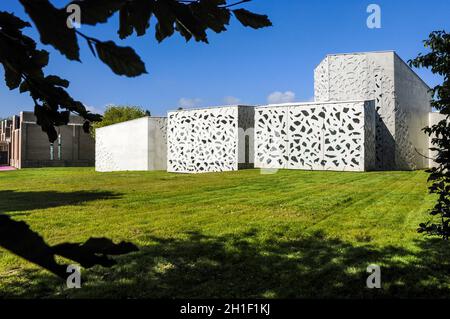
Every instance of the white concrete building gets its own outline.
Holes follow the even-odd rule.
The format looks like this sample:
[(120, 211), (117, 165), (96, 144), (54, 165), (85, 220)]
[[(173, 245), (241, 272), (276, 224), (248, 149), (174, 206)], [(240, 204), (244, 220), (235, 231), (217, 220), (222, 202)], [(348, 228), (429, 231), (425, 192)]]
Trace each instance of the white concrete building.
[(375, 110), (374, 101), (352, 101), (348, 102), (327, 102), (294, 104), (272, 105), (255, 108), (255, 167), (269, 169), (331, 170), (336, 171), (367, 171), (375, 168)]
[(260, 168), (350, 171), (387, 170), (410, 170), (428, 168), (434, 164), (428, 157), (436, 156), (429, 151), (430, 139), (421, 129), (430, 126), (443, 117), (431, 112), (429, 87), (394, 51), (327, 55), (314, 71), (315, 103), (294, 103), (256, 107), (240, 105), (169, 112), (168, 119), (146, 118), (98, 129), (96, 143), (96, 170), (101, 171), (142, 170), (164, 170), (179, 173), (221, 172), (253, 167)]
[(168, 144), (167, 165), (169, 172), (186, 173), (196, 173), (230, 171), (251, 167), (253, 163), (253, 144), (252, 146), (254, 123), (254, 107), (237, 105), (202, 109), (195, 109), (181, 110), (168, 113), (168, 135), (167, 140)]
[(374, 52), (328, 55), (315, 70), (315, 98), (316, 102), (333, 101), (344, 101), (353, 99), (374, 100), (377, 113), (376, 152), (377, 169), (386, 170), (409, 170), (427, 168), (429, 164), (428, 159), (420, 154), (428, 155), (429, 139), (421, 130), (429, 124), (429, 113), (431, 112), (429, 86), (393, 51), (387, 52)]
[(166, 136), (167, 122), (167, 118), (151, 117), (145, 117), (139, 119), (107, 126), (102, 128), (96, 129), (96, 136), (95, 165), (96, 171), (102, 172), (123, 171), (135, 171), (166, 170), (167, 166), (167, 140)]

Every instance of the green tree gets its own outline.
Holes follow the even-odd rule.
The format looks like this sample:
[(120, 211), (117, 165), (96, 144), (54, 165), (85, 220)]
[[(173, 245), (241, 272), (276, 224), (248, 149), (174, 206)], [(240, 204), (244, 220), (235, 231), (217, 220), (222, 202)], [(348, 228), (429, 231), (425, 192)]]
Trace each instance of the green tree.
[(151, 115), (149, 111), (137, 106), (116, 106), (112, 105), (107, 107), (105, 111), (101, 121), (92, 123), (92, 127), (91, 134), (95, 137), (95, 129), (110, 125), (128, 121), (144, 117)]
[(432, 139), (433, 150), (437, 152), (436, 162), (438, 167), (430, 169), (429, 181), (431, 184), (429, 188), (430, 193), (438, 196), (437, 202), (430, 213), (433, 217), (431, 221), (420, 225), (419, 232), (440, 236), (447, 241), (450, 235), (450, 128), (449, 124), (450, 110), (450, 34), (444, 31), (436, 31), (430, 34), (429, 39), (424, 41), (425, 47), (432, 51), (424, 55), (420, 54), (416, 59), (410, 61), (410, 65), (417, 67), (422, 67), (430, 69), (433, 73), (443, 77), (443, 83), (434, 87), (431, 91), (433, 97), (432, 106), (446, 117), (434, 126), (423, 129)]
[[(94, 56), (110, 67), (114, 73), (129, 77), (134, 77), (147, 73), (144, 63), (132, 48), (119, 46), (112, 41), (94, 38), (76, 29), (70, 19), (72, 15), (71, 8), (78, 8), (81, 14), (80, 24), (92, 26), (105, 23), (117, 13), (119, 20), (118, 36), (123, 40), (135, 32), (139, 37), (145, 35), (150, 27), (151, 21), (155, 20), (155, 37), (160, 42), (178, 32), (187, 41), (193, 40), (208, 43), (207, 30), (218, 33), (226, 31), (232, 15), (243, 25), (257, 29), (272, 25), (266, 15), (255, 14), (237, 6), (250, 1), (246, 0), (230, 3), (225, 0), (199, 0), (195, 1), (173, 0), (78, 0), (68, 1), (66, 6), (59, 8), (55, 7), (50, 0), (18, 0), (34, 24), (40, 36), (40, 43), (47, 45), (51, 45), (69, 60), (80, 61), (80, 52), (79, 39), (84, 40)], [(55, 75), (45, 75), (43, 69), (49, 64), (49, 53), (44, 50), (38, 50), (34, 40), (23, 34), (22, 30), (27, 27), (32, 27), (30, 23), (19, 18), (12, 13), (0, 12), (0, 61), (5, 71), (5, 81), (10, 90), (19, 89), (20, 93), (28, 92), (34, 101), (37, 122), (48, 135), (51, 143), (57, 139), (56, 126), (67, 124), (70, 112), (78, 114), (86, 119), (84, 128), (87, 133), (90, 129), (90, 122), (101, 121), (101, 116), (87, 111), (83, 103), (73, 98), (66, 90), (70, 82)]]

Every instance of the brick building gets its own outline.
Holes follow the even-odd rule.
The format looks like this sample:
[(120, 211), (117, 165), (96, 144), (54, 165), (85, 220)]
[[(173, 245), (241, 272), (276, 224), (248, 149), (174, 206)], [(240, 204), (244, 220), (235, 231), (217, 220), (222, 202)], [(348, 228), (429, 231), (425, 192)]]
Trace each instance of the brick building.
[(47, 135), (36, 122), (33, 112), (21, 112), (19, 116), (13, 116), (11, 120), (2, 120), (0, 127), (0, 165), (9, 165), (17, 168), (42, 167), (88, 166), (94, 166), (95, 154), (95, 143), (92, 137), (84, 132), (82, 127), (84, 120), (78, 116), (71, 115), (68, 125), (57, 127), (58, 139), (53, 143), (49, 143)]

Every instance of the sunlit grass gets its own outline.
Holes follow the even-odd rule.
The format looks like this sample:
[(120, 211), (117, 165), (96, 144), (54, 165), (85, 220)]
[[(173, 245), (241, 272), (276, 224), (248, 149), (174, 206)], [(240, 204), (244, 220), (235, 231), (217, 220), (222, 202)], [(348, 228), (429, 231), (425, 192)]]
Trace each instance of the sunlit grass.
[[(0, 173), (0, 212), (26, 222), (51, 245), (66, 242), (82, 242), (91, 237), (107, 237), (117, 241), (131, 241), (140, 247), (140, 251), (117, 259), (119, 264), (111, 269), (95, 268), (83, 271), (83, 288), (76, 291), (66, 290), (54, 276), (4, 250), (0, 250), (0, 296), (79, 297), (320, 297), (439, 296), (450, 290), (450, 277), (447, 272), (449, 262), (446, 243), (428, 240), (416, 232), (419, 223), (428, 219), (427, 210), (433, 205), (433, 198), (427, 194), (426, 172), (382, 172), (356, 173), (281, 171), (273, 175), (263, 175), (257, 170), (200, 175), (178, 175), (162, 172), (96, 173), (91, 169), (72, 168), (68, 169), (34, 169)], [(365, 288), (367, 266), (374, 263), (382, 266), (383, 290), (375, 291)]]

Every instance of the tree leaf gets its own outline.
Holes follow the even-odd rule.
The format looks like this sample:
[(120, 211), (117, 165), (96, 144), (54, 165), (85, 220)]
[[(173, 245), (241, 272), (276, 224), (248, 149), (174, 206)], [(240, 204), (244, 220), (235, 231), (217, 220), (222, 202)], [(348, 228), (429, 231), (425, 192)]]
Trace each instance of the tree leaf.
[(21, 73), (17, 71), (7, 63), (4, 63), (4, 71), (5, 81), (9, 89), (12, 90), (18, 88), (21, 83), (22, 79), (21, 77)]
[(42, 68), (48, 65), (49, 59), (49, 54), (47, 51), (43, 50), (38, 50), (34, 52), (34, 53), (31, 57), (31, 63), (34, 64), (40, 68)]
[(226, 4), (226, 1), (220, 0), (213, 0), (215, 1), (207, 0), (203, 0), (198, 2), (193, 3), (190, 7), (194, 14), (205, 26), (205, 27), (209, 28), (215, 32), (219, 33), (227, 30), (225, 26), (229, 24), (230, 19), (231, 15), (229, 9), (218, 6)]
[(143, 36), (150, 25), (150, 20), (153, 13), (154, 5), (155, 0), (135, 0), (128, 3), (121, 8), (120, 13), (120, 27), (118, 33), (121, 39), (123, 39), (129, 36), (133, 33), (135, 29), (137, 36)]
[(113, 72), (119, 75), (124, 75), (129, 77), (133, 77), (141, 75), (147, 73), (145, 65), (139, 56), (135, 52), (131, 47), (121, 47), (117, 46), (113, 41), (102, 42), (100, 41), (96, 43), (96, 48), (99, 58), (106, 64), (110, 67)]
[(67, 22), (68, 14), (63, 10), (55, 8), (48, 0), (19, 0), (26, 12), (34, 22), (39, 32), (41, 41), (42, 43), (51, 45), (59, 51), (69, 59), (79, 61), (79, 48), (75, 30), (67, 27)]
[(158, 41), (161, 42), (166, 38), (172, 36), (174, 32), (174, 26), (176, 18), (173, 12), (166, 1), (156, 1), (154, 8), (154, 13), (158, 21), (156, 27), (156, 31), (155, 36)]
[(69, 86), (69, 81), (61, 78), (55, 75), (50, 75), (45, 78), (48, 84), (59, 86), (66, 88), (70, 87)]
[(104, 23), (116, 12), (126, 3), (126, 0), (77, 0), (70, 3), (80, 6), (81, 16), (81, 23), (88, 25), (95, 25), (99, 23)]
[(267, 15), (262, 15), (256, 14), (244, 9), (235, 9), (237, 10), (233, 10), (233, 12), (236, 17), (241, 23), (242, 25), (251, 27), (255, 29), (257, 29), (272, 26), (272, 22), (269, 19)]
[(171, 3), (171, 8), (174, 12), (177, 29), (184, 38), (188, 41), (193, 37), (194, 37), (196, 41), (200, 41), (208, 43), (206, 31), (206, 26), (199, 21), (194, 15), (190, 8), (190, 6), (185, 4), (175, 1)]
[(31, 27), (30, 23), (26, 22), (15, 16), (7, 12), (1, 11), (0, 12), (0, 24), (2, 28), (8, 30), (6, 31), (10, 31), (18, 29), (22, 29), (26, 27)]

